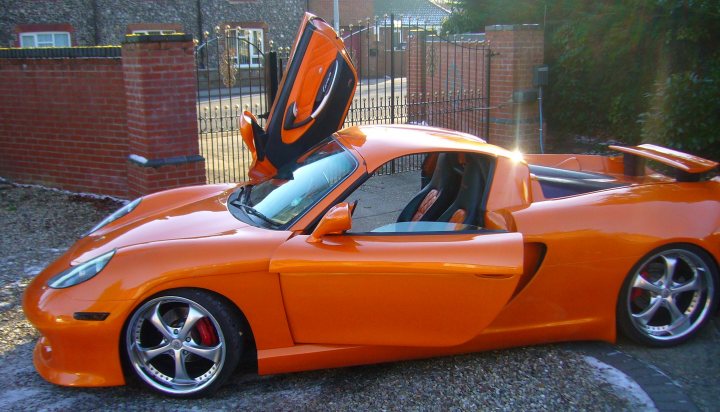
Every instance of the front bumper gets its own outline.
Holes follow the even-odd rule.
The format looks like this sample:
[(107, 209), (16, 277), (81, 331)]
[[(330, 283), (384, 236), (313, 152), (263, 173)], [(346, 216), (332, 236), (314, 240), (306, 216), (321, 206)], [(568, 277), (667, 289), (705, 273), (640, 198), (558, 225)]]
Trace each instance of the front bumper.
[[(23, 301), (23, 306), (26, 316), (42, 335), (35, 347), (33, 361), (37, 371), (43, 378), (52, 383), (65, 386), (112, 386), (126, 384), (120, 358), (120, 337), (123, 324), (131, 305), (130, 301), (93, 301), (77, 299), (73, 294), (72, 288), (56, 290), (47, 287), (44, 282), (37, 279), (27, 288)], [(107, 319), (100, 321), (75, 320), (72, 315), (77, 312), (109, 312)]]

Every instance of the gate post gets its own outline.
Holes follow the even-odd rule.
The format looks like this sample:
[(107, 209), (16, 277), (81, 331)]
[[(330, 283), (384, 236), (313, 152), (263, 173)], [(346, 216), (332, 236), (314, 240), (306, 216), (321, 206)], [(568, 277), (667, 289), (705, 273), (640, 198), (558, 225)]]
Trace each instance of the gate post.
[(130, 196), (137, 196), (175, 187), (197, 184), (204, 184), (206, 180), (204, 159), (199, 153), (196, 107), (196, 78), (193, 40), (191, 35), (179, 34), (175, 35), (127, 35), (122, 45), (122, 61), (127, 107), (127, 120), (129, 143), (128, 183)]
[(533, 67), (543, 64), (544, 44), (544, 33), (538, 24), (528, 24), (526, 25), (495, 25), (486, 27), (486, 38), (489, 44), (491, 55), (490, 65), (491, 69), (489, 104), (489, 142), (512, 150), (519, 149), (528, 153), (538, 152), (539, 148), (539, 116), (537, 95), (532, 83)]
[[(390, 123), (393, 124), (395, 123), (395, 58), (395, 44), (394, 40), (395, 26), (394, 14), (391, 14), (390, 17), (391, 21), (390, 36), (390, 72), (391, 82)], [(394, 167), (394, 160), (393, 165)]]
[(279, 85), (279, 72), (277, 55), (277, 51), (271, 51), (267, 53), (267, 57), (265, 61), (266, 83), (268, 86), (266, 89), (267, 97), (266, 95), (267, 108), (268, 114), (274, 101)]
[(411, 31), (409, 35), (408, 54), (407, 94), (408, 98), (408, 121), (412, 123), (415, 122), (427, 121), (425, 106), (428, 104), (426, 99), (427, 91), (427, 31), (422, 28), (418, 28)]

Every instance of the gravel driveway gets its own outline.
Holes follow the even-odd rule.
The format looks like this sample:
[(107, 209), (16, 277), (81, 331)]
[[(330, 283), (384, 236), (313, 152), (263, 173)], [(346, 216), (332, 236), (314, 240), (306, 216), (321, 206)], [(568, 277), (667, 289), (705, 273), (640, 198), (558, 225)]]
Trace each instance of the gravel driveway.
[[(627, 383), (621, 388), (603, 373), (604, 368), (581, 354), (562, 345), (549, 345), (415, 361), (260, 377), (247, 370), (241, 370), (211, 399), (184, 401), (169, 399), (135, 387), (85, 389), (57, 387), (44, 381), (34, 370), (31, 359), (32, 350), (37, 334), (25, 319), (21, 309), (21, 295), (29, 280), (61, 253), (86, 230), (120, 204), (112, 199), (96, 199), (38, 188), (17, 187), (0, 182), (0, 337), (0, 375), (5, 379), (0, 392), (0, 410), (70, 410), (108, 409), (177, 410), (182, 409), (205, 410), (439, 410), (634, 410), (653, 409), (626, 389), (633, 383)], [(88, 350), (92, 350), (92, 342), (88, 342)]]

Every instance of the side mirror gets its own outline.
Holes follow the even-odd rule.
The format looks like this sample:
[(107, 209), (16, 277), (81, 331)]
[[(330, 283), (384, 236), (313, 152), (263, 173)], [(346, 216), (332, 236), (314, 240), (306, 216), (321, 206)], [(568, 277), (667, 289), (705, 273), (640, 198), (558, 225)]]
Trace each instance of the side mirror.
[(323, 236), (331, 234), (340, 234), (348, 230), (352, 227), (351, 212), (351, 206), (345, 202), (341, 202), (331, 208), (322, 218), (312, 233), (307, 240), (308, 243), (316, 243), (321, 242)]

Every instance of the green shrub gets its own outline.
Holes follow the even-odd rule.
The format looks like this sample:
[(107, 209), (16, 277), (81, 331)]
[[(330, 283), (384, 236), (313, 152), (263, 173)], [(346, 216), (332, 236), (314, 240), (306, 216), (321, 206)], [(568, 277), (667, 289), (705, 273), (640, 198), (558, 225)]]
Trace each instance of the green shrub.
[(647, 96), (652, 103), (651, 109), (640, 115), (639, 123), (642, 127), (642, 140), (650, 142), (657, 142), (688, 152), (716, 160), (720, 160), (720, 70), (716, 69), (713, 76), (701, 77), (692, 72), (677, 73), (668, 77), (666, 81), (657, 85), (656, 91)]
[(549, 129), (555, 134), (570, 136), (584, 134), (615, 138), (628, 143), (643, 141), (665, 144), (705, 156), (718, 158), (720, 129), (720, 40), (720, 0), (626, 0), (608, 1), (586, 0), (455, 0), (450, 2), (456, 11), (443, 27), (448, 31), (482, 31), (486, 24), (545, 23), (545, 63), (550, 66), (550, 83), (546, 91), (546, 116)]

